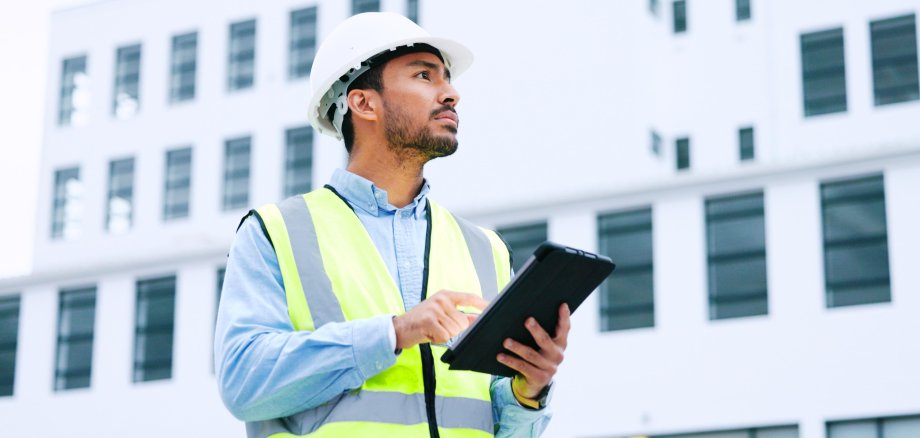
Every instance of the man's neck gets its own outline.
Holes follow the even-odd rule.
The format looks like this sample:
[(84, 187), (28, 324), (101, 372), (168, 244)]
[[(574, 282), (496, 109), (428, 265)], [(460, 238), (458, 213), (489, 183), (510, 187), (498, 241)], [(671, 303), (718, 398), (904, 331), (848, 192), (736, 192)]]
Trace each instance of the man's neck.
[(419, 193), (423, 183), (423, 172), (424, 160), (413, 156), (402, 156), (388, 149), (382, 151), (378, 149), (372, 153), (361, 153), (361, 149), (354, 150), (345, 169), (372, 182), (377, 187), (386, 191), (389, 203), (399, 208), (409, 205)]

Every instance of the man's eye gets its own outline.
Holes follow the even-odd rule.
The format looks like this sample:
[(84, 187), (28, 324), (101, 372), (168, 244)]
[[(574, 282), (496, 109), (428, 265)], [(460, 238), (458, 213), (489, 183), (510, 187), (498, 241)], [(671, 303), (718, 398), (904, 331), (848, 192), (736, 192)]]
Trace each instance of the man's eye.
[(429, 72), (425, 71), (421, 72), (419, 72), (416, 76), (426, 80), (430, 79), (430, 75)]

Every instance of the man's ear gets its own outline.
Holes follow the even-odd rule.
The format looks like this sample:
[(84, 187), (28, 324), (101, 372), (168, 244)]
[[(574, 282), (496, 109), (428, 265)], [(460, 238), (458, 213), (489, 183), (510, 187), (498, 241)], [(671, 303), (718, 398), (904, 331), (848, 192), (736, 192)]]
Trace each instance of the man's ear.
[(378, 120), (378, 108), (380, 108), (380, 98), (379, 93), (371, 89), (356, 89), (349, 92), (347, 98), (347, 103), (353, 118), (357, 118), (368, 121), (374, 121)]

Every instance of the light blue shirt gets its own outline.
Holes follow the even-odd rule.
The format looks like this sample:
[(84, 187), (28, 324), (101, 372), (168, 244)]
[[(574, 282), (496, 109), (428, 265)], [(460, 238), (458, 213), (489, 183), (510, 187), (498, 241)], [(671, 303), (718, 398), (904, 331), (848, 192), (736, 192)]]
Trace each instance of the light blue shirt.
[[(288, 313), (282, 278), (275, 253), (256, 219), (250, 216), (241, 226), (229, 254), (215, 332), (215, 367), (221, 397), (232, 414), (243, 421), (258, 421), (288, 416), (317, 406), (346, 391), (360, 387), (366, 380), (395, 364), (395, 334), (391, 315), (325, 325), (312, 332), (294, 331)], [(365, 227), (398, 285), (407, 310), (419, 304), (421, 296), (427, 225), (425, 210), (429, 185), (425, 182), (418, 196), (408, 205), (399, 209), (389, 203), (387, 193), (362, 177), (340, 169), (334, 173), (330, 185), (348, 201)], [(500, 437), (539, 437), (552, 417), (549, 409), (531, 410), (522, 407), (513, 396), (509, 378), (495, 378), (490, 388), (494, 420)]]

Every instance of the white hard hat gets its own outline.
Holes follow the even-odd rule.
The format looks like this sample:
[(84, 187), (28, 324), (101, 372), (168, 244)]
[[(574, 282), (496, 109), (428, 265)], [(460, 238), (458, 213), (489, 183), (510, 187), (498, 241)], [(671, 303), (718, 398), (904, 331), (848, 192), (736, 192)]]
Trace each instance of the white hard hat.
[[(341, 139), (341, 120), (348, 111), (346, 100), (347, 88), (356, 78), (370, 68), (365, 62), (376, 55), (402, 47), (418, 44), (427, 44), (438, 50), (452, 77), (456, 77), (470, 66), (473, 57), (471, 51), (461, 44), (449, 39), (433, 37), (418, 25), (407, 18), (395, 13), (375, 12), (354, 15), (338, 25), (319, 47), (311, 69), (310, 80), (312, 94), (309, 105), (309, 117), (312, 125), (322, 133)], [(337, 106), (334, 123), (327, 118), (328, 109), (333, 105)]]

